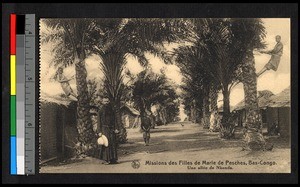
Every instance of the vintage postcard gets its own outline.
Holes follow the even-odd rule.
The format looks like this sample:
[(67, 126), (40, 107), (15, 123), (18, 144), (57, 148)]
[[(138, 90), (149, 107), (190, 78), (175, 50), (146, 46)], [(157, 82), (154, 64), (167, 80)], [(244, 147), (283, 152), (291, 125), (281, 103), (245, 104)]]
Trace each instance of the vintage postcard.
[(43, 18), (39, 21), (40, 84), (39, 93), (40, 173), (291, 173), (291, 102), (290, 71), (291, 63), (290, 18), (257, 18), (253, 19), (225, 18), (99, 18)]

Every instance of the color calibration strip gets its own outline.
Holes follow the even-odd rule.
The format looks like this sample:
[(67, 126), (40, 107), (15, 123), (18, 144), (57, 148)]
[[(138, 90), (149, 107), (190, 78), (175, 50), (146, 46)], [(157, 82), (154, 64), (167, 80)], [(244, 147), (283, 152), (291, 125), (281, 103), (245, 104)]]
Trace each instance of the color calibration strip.
[(10, 171), (11, 175), (17, 175), (34, 174), (35, 162), (34, 150), (35, 144), (35, 92), (35, 61), (34, 57), (35, 51), (35, 18), (33, 14), (21, 15), (11, 14), (10, 17), (10, 124), (11, 150), (10, 154), (11, 158)]
[(16, 144), (16, 14), (11, 14), (10, 17), (10, 137), (11, 141), (10, 148), (11, 152), (10, 153), (10, 172), (13, 176), (17, 174), (17, 156), (16, 149), (17, 151)]
[(16, 117), (17, 121), (16, 126), (16, 133), (17, 141), (16, 139), (17, 155), (17, 174), (20, 175), (24, 175), (25, 173), (24, 166), (25, 168), (25, 137), (24, 139), (25, 133), (25, 108), (24, 104), (25, 100), (25, 70), (24, 72), (25, 66), (25, 37), (24, 33), (25, 27), (25, 15), (17, 15), (16, 42), (16, 74), (17, 72), (16, 79), (16, 91), (17, 89), (16, 98), (16, 106), (17, 106), (16, 110), (17, 114)]

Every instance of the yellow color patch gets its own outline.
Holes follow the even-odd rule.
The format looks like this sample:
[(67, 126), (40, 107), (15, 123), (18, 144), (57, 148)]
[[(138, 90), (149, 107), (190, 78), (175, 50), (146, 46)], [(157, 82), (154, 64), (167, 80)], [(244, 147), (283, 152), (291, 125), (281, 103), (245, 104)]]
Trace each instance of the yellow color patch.
[(10, 58), (10, 75), (11, 91), (11, 95), (16, 95), (16, 55), (11, 55)]

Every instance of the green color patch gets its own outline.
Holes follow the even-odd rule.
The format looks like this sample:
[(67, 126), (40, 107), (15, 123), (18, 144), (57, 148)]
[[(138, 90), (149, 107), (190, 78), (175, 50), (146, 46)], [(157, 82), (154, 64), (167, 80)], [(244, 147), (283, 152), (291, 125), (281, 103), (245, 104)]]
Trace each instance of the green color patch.
[(11, 131), (10, 135), (12, 136), (16, 136), (16, 96), (11, 96), (10, 99), (10, 130), (11, 128), (10, 133)]

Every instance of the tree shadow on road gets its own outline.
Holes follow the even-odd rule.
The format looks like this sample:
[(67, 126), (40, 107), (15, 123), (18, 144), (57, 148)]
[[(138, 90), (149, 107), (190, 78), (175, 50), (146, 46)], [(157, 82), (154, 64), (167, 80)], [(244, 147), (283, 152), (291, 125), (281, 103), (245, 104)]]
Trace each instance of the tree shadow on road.
[[(234, 139), (226, 140), (219, 138), (218, 133), (212, 133), (207, 131), (209, 130), (199, 128), (195, 126), (195, 130), (191, 129), (188, 130), (179, 128), (175, 126), (170, 126), (158, 128), (154, 130), (155, 137), (151, 137), (150, 142), (150, 146), (144, 146), (142, 136), (138, 138), (134, 138), (130, 139), (131, 144), (125, 144), (120, 146), (120, 151), (127, 151), (127, 154), (132, 154), (142, 152), (146, 152), (150, 154), (160, 152), (178, 152), (176, 151), (185, 152), (195, 152), (201, 150), (214, 150), (226, 148), (241, 148), (242, 151), (243, 143), (243, 136), (240, 134), (238, 132)], [(286, 140), (278, 138), (270, 138), (266, 141), (270, 142), (274, 142), (276, 148), (290, 148), (290, 147)]]
[(136, 138), (129, 140), (131, 141), (130, 145), (126, 145), (120, 146), (120, 151), (124, 150), (130, 152), (127, 154), (131, 154), (141, 152), (146, 152), (153, 153), (160, 152), (161, 150), (173, 152), (180, 151), (199, 150), (208, 150), (225, 148), (230, 147), (236, 147), (240, 146), (240, 140), (238, 139), (227, 141), (222, 140), (219, 138), (217, 133), (213, 134), (209, 134), (209, 133), (205, 131), (196, 133), (192, 132), (185, 134), (180, 134), (172, 136), (164, 135), (165, 133), (172, 132), (176, 132), (181, 130), (179, 129), (161, 129), (156, 133), (161, 133), (161, 136), (156, 136), (155, 138), (151, 138), (150, 142), (150, 146), (144, 146), (141, 138)]

